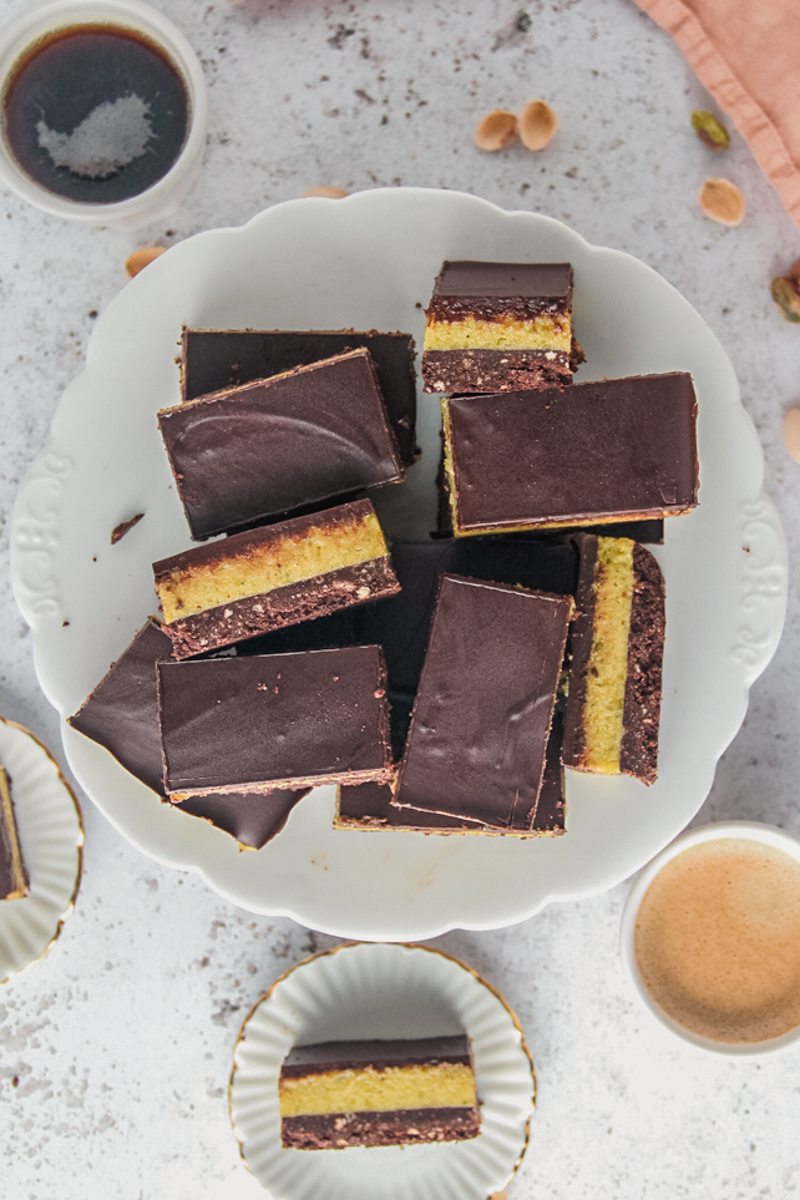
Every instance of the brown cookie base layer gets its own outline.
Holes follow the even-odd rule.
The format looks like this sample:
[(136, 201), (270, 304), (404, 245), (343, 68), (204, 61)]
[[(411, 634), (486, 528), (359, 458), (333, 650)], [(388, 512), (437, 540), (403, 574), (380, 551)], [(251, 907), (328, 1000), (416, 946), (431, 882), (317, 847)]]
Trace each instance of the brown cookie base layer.
[(628, 678), (626, 689), (623, 720), (624, 729), (620, 751), (620, 767), (623, 774), (631, 775), (651, 785), (657, 778), (665, 625), (665, 590), (663, 577), (656, 561), (650, 553), (637, 545), (633, 552), (634, 583), (629, 640)]
[(480, 1130), (480, 1114), (476, 1108), (441, 1108), (343, 1114), (309, 1115), (283, 1118), (281, 1124), (282, 1144), (288, 1148), (311, 1150), (326, 1149), (341, 1149), (354, 1146), (381, 1146), (460, 1141), (476, 1137)]
[(394, 595), (400, 589), (387, 556), (344, 568), (265, 593), (239, 600), (179, 619), (163, 627), (171, 639), (173, 658), (182, 660), (289, 626), (328, 615), (345, 608)]
[(462, 349), (456, 350), (424, 351), (422, 358), (422, 374), (425, 392), (454, 394), (493, 393), (563, 387), (571, 383), (572, 367), (569, 354), (558, 351), (499, 350), (475, 350)]

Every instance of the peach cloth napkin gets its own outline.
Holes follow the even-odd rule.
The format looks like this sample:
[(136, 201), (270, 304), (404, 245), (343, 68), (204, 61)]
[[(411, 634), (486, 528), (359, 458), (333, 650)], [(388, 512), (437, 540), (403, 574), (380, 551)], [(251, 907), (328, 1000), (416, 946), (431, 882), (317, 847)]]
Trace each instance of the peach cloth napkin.
[(796, 223), (800, 224), (800, 0), (635, 0), (638, 6), (673, 37), (695, 73), (752, 148), (754, 156)]

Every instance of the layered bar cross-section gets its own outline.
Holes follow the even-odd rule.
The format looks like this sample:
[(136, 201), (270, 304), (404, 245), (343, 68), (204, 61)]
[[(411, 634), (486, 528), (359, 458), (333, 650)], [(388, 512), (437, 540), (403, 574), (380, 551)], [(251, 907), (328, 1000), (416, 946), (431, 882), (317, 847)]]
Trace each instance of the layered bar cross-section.
[(29, 888), (28, 874), (21, 847), (12, 792), (11, 778), (4, 768), (0, 765), (0, 901), (7, 901), (24, 898), (28, 894)]
[(571, 634), (572, 664), (569, 679), (563, 761), (565, 765), (588, 772), (631, 775), (650, 785), (657, 778), (665, 621), (665, 585), (656, 557), (639, 544), (627, 539), (609, 539), (586, 534), (578, 538), (581, 558), (576, 615)]
[(445, 261), (437, 280), (427, 312), (422, 368), (426, 392), (476, 393), (556, 387), (571, 383), (572, 372), (582, 356), (572, 331), (573, 271), (569, 263), (529, 264), (471, 261)]
[(480, 1118), (470, 1044), (465, 1036), (419, 1039), (334, 1042), (295, 1047), (284, 1062), (279, 1082), (282, 1145), (303, 1150), (335, 1149), (467, 1140), (480, 1132)]
[(399, 589), (380, 523), (369, 500), (358, 500), (319, 512), (270, 525), (191, 549), (154, 564), (155, 581), (174, 658), (183, 659), (229, 645), (241, 640), (397, 593)]

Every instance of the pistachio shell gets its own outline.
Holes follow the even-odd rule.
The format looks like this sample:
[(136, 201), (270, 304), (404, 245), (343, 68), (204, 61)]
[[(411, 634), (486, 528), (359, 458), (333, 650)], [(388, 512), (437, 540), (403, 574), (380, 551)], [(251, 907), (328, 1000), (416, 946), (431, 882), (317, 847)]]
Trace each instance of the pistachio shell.
[(476, 129), (475, 138), (475, 143), (478, 149), (489, 152), (493, 152), (503, 149), (513, 141), (517, 135), (517, 119), (515, 114), (506, 110), (494, 110), (482, 118)]
[(746, 203), (742, 191), (729, 180), (722, 178), (707, 178), (702, 185), (699, 200), (701, 209), (706, 216), (720, 223), (730, 226), (737, 226), (743, 221), (746, 211)]
[(535, 99), (527, 103), (521, 111), (519, 121), (519, 132), (521, 141), (527, 149), (535, 152), (544, 149), (550, 142), (557, 131), (558, 123), (557, 113), (548, 102), (542, 99)]
[(142, 247), (132, 252), (126, 260), (125, 267), (128, 276), (132, 278), (158, 257), (162, 254), (166, 252), (167, 247), (161, 246), (150, 246), (146, 247)]
[(791, 458), (796, 462), (800, 462), (800, 408), (795, 407), (790, 409), (785, 413), (783, 421), (783, 434), (785, 446)]
[(782, 277), (777, 277), (772, 280), (771, 287), (772, 298), (780, 308), (786, 320), (793, 323), (800, 323), (800, 293), (796, 282), (790, 278)]
[(710, 112), (705, 110), (695, 110), (692, 114), (691, 121), (693, 127), (702, 141), (712, 149), (717, 150), (727, 149), (730, 144), (730, 137), (725, 127), (719, 119)]
[(303, 193), (303, 198), (312, 197), (339, 199), (347, 197), (349, 193), (341, 188), (333, 186), (317, 186), (307, 188)]

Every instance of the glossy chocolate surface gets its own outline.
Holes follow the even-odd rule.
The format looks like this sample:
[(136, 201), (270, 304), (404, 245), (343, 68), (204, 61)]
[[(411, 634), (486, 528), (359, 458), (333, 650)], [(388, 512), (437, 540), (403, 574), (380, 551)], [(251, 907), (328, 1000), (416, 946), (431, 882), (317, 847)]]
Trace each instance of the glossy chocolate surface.
[(476, 820), (494, 829), (531, 828), (535, 818), (572, 603), (572, 599), (447, 575), (443, 576), (395, 799), (398, 805)]
[(401, 480), (403, 471), (369, 351), (361, 349), (277, 376), (217, 392), (160, 412), (159, 425), (192, 533), (198, 539), (247, 526), (272, 516), (323, 503), (336, 497)]
[(539, 264), (522, 264), (476, 261), (445, 261), (437, 278), (427, 315), (437, 320), (461, 320), (470, 316), (487, 319), (511, 312), (523, 318), (542, 312), (570, 311), (573, 285), (572, 266), (567, 263)]
[(413, 339), (405, 333), (369, 331), (279, 331), (186, 329), (183, 334), (182, 353), (182, 383), (184, 400), (190, 400), (210, 392), (273, 375), (355, 349), (367, 348), (372, 356), (402, 461), (408, 466), (415, 458), (416, 391)]
[(218, 791), (260, 791), (272, 783), (290, 787), (310, 786), (313, 782), (346, 781), (352, 775), (385, 779), (391, 762), (383, 655), (377, 646), (302, 653), (160, 663), (158, 668), (160, 717), (165, 770), (165, 790), (170, 794), (203, 794)]
[(420, 541), (394, 541), (391, 545), (392, 561), (401, 589), (398, 595), (360, 610), (360, 640), (379, 643), (384, 649), (391, 688), (412, 692), (416, 691), (422, 669), (440, 577), (444, 572), (502, 584), (512, 584), (562, 595), (574, 595), (577, 575), (577, 556), (573, 545), (521, 539), (506, 542), (495, 538), (474, 538)]
[(674, 514), (689, 510), (697, 503), (698, 467), (695, 424), (697, 405), (690, 375), (675, 373), (572, 385), (569, 390), (451, 398), (448, 402), (450, 447), (455, 478), (458, 527), (464, 531), (553, 523), (586, 524), (604, 517), (618, 520)]
[(401, 1067), (427, 1063), (471, 1063), (469, 1044), (465, 1035), (417, 1039), (386, 1040), (378, 1039), (328, 1042), (294, 1047), (283, 1063), (280, 1077), (293, 1078), (326, 1071), (337, 1071), (365, 1065), (376, 1067)]
[[(171, 643), (155, 621), (148, 621), (73, 717), (68, 718), (68, 723), (105, 748), (131, 773), (164, 799), (160, 728), (158, 718), (156, 678), (156, 662), (169, 659)], [(203, 818), (234, 837), (242, 845), (258, 850), (282, 830), (291, 811), (308, 790), (277, 789), (267, 794), (221, 794), (187, 800), (180, 810)]]

